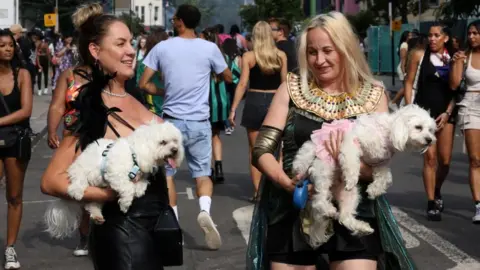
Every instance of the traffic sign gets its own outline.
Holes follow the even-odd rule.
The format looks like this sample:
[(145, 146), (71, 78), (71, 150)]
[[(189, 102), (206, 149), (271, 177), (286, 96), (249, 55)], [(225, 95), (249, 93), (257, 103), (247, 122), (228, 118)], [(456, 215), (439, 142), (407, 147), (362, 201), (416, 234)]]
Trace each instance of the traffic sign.
[(54, 27), (56, 24), (56, 15), (55, 13), (52, 13), (48, 14), (44, 14), (44, 23), (45, 27)]
[(393, 21), (392, 22), (392, 31), (401, 31), (402, 25), (402, 21), (400, 20), (395, 20)]

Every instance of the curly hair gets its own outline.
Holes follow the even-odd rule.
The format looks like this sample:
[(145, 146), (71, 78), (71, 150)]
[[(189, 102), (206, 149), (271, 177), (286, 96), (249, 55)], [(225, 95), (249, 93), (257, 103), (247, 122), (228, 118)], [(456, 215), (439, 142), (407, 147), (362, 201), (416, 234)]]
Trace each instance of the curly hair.
[(17, 70), (19, 68), (24, 68), (25, 66), (25, 59), (22, 59), (21, 53), (19, 47), (18, 47), (13, 35), (9, 29), (0, 29), (0, 37), (10, 37), (13, 43), (14, 51), (13, 57), (11, 61), (10, 60), (10, 64), (13, 70)]

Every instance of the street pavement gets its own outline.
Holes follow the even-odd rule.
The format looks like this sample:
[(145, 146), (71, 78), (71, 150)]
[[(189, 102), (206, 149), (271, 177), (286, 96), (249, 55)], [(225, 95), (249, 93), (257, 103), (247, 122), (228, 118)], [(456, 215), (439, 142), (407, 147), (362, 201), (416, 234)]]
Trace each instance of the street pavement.
[[(400, 154), (394, 157), (392, 164), (394, 183), (387, 196), (397, 217), (407, 245), (420, 270), (434, 270), (450, 269), (461, 270), (480, 270), (480, 252), (478, 246), (480, 239), (480, 226), (472, 225), (471, 220), (474, 210), (468, 183), (468, 166), (466, 155), (462, 153), (462, 137), (456, 136), (450, 173), (443, 189), (445, 208), (442, 222), (428, 222), (425, 217), (426, 200), (422, 180), (422, 157), (418, 154)], [(247, 199), (252, 196), (253, 189), (248, 172), (247, 139), (245, 130), (238, 126), (232, 136), (222, 136), (224, 144), (224, 169), (226, 178), (225, 183), (215, 186), (212, 208), (212, 215), (223, 238), (223, 247), (217, 251), (209, 251), (204, 244), (203, 235), (196, 221), (199, 208), (194, 185), (184, 165), (176, 176), (180, 222), (184, 232), (184, 266), (167, 268), (176, 270), (183, 269), (245, 269), (245, 260), (246, 244), (253, 206)], [(23, 269), (47, 270), (88, 270), (93, 268), (88, 258), (76, 258), (71, 254), (78, 241), (77, 237), (64, 240), (52, 240), (44, 231), (42, 220), (45, 209), (54, 198), (41, 194), (39, 186), (41, 177), (53, 153), (46, 144), (45, 135), (35, 145), (25, 181), (24, 194), (24, 213), (22, 225), (16, 248)], [(48, 97), (35, 97), (36, 114), (32, 116), (32, 127), (45, 121), (49, 101)], [(6, 221), (0, 224), (0, 243), (5, 243)], [(0, 208), (0, 215), (6, 218), (6, 202), (3, 198), (4, 207)], [(37, 133), (45, 129), (33, 128)]]

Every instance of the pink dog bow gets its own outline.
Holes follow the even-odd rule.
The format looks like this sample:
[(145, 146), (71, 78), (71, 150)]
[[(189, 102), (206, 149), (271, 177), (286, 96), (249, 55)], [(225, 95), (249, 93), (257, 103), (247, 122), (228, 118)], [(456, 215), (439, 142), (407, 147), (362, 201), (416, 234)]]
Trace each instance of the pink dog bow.
[(331, 123), (324, 122), (321, 129), (316, 130), (312, 132), (311, 138), (312, 142), (316, 145), (316, 154), (317, 158), (330, 164), (334, 164), (336, 162), (325, 147), (325, 141), (330, 141), (330, 133), (333, 131), (343, 131), (344, 133), (350, 131), (354, 126), (354, 122), (345, 119), (343, 120), (336, 120)]

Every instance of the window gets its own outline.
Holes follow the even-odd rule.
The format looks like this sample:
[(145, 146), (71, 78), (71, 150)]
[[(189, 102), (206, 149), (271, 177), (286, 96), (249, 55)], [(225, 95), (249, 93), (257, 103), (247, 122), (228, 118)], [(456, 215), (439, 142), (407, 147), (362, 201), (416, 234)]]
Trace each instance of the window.
[(139, 13), (139, 6), (135, 6), (135, 15), (137, 15), (138, 17)]
[(145, 6), (141, 6), (141, 19), (144, 24), (145, 22)]
[(159, 7), (157, 6), (155, 6), (154, 17), (154, 21), (157, 21), (159, 17), (160, 13), (159, 15)]

